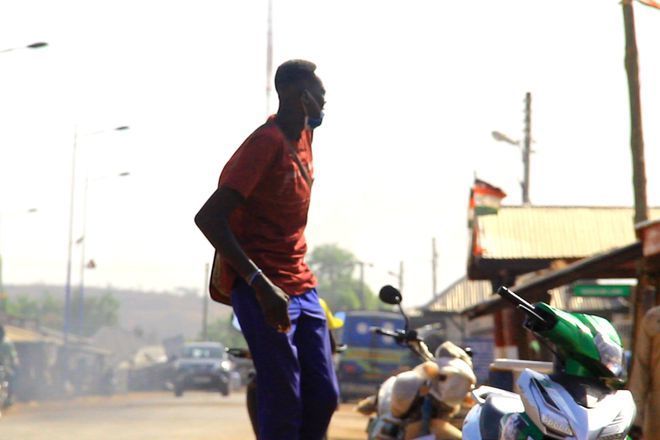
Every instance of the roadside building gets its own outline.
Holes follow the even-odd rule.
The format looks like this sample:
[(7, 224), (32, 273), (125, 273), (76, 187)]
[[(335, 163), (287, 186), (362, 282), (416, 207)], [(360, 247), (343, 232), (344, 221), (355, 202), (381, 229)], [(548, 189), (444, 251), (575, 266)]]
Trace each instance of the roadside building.
[[(560, 307), (605, 315), (624, 331), (630, 328), (630, 321), (627, 316), (631, 288), (620, 288), (619, 293), (609, 297), (575, 298), (577, 292), (586, 288), (574, 287), (579, 285), (596, 286), (591, 291), (614, 292), (612, 288), (599, 287), (611, 280), (628, 279), (622, 285), (630, 285), (637, 276), (636, 263), (642, 256), (642, 245), (637, 239), (632, 221), (634, 213), (632, 208), (602, 207), (584, 207), (510, 206), (500, 208), (496, 213), (474, 217), (472, 222), (470, 250), (467, 270), (469, 279), (490, 282), (493, 291), (501, 285), (512, 286), (524, 297), (531, 302), (537, 301), (554, 302)], [(498, 298), (489, 298), (464, 310), (464, 314), (470, 318), (491, 316), (497, 356), (508, 357), (533, 358), (528, 335), (521, 331), (523, 315)], [(651, 218), (660, 218), (660, 209), (650, 209)], [(553, 289), (564, 288), (564, 294), (553, 294)]]

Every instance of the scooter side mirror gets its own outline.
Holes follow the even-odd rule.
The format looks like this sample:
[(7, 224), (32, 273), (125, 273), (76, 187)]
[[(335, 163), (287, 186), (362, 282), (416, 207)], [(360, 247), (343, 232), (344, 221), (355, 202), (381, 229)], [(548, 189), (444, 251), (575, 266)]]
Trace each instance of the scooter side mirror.
[(380, 289), (379, 294), (379, 299), (383, 302), (392, 305), (399, 305), (402, 300), (402, 296), (399, 290), (390, 285), (385, 285)]

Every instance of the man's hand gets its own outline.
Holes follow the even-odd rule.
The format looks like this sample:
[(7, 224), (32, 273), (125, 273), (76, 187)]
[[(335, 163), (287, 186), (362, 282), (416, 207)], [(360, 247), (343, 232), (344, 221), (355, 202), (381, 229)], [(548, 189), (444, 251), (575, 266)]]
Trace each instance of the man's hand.
[(278, 332), (285, 333), (290, 329), (291, 325), (288, 313), (288, 295), (278, 287), (273, 284), (261, 273), (254, 281), (252, 285), (255, 291), (257, 299), (260, 305), (266, 321), (269, 325), (276, 329)]

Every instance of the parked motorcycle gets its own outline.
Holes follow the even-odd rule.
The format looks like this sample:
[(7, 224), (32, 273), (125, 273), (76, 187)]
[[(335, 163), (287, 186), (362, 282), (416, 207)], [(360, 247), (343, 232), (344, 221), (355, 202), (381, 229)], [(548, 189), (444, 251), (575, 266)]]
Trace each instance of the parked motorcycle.
[(382, 328), (372, 328), (373, 333), (392, 338), (399, 344), (406, 346), (416, 354), (423, 362), (410, 371), (400, 373), (387, 379), (380, 387), (376, 396), (371, 396), (361, 401), (356, 410), (366, 415), (376, 414), (370, 420), (367, 428), (369, 440), (448, 440), (461, 439), (461, 431), (451, 423), (451, 418), (459, 413), (470, 391), (476, 382), (471, 359), (466, 351), (448, 341), (440, 345), (434, 355), (429, 352), (428, 348), (416, 331), (409, 328), (409, 321), (401, 306), (402, 297), (400, 292), (392, 286), (384, 286), (379, 293), (380, 300), (391, 305), (397, 305), (405, 320), (405, 329), (393, 331)]
[(470, 440), (514, 440), (569, 439), (576, 440), (609, 439), (625, 439), (635, 417), (635, 406), (631, 393), (623, 389), (623, 350), (620, 338), (610, 322), (600, 317), (576, 313), (568, 313), (541, 302), (533, 305), (505, 287), (500, 287), (497, 293), (523, 311), (527, 316), (524, 326), (542, 340), (554, 346), (555, 360), (553, 373), (547, 375), (526, 368), (516, 382), (521, 391), (520, 395), (488, 386), (478, 387), (473, 394), (478, 403), (467, 415), (463, 428), (463, 438)]

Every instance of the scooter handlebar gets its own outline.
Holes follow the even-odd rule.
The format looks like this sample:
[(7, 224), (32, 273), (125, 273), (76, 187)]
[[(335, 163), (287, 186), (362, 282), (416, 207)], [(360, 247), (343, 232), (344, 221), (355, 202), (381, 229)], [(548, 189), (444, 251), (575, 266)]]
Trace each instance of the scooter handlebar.
[(377, 327), (372, 327), (371, 330), (373, 333), (385, 336), (391, 337), (398, 340), (402, 338), (403, 334), (398, 332)]
[(534, 306), (530, 303), (506, 287), (504, 286), (500, 286), (496, 293), (502, 297), (502, 298), (508, 301), (517, 306), (525, 306), (533, 311)]
[(409, 330), (407, 333), (403, 330), (398, 330), (394, 331), (378, 327), (372, 327), (371, 330), (373, 333), (381, 335), (390, 337), (394, 339), (399, 343), (403, 343), (413, 341), (418, 341), (419, 339), (416, 330)]
[(540, 330), (546, 330), (552, 328), (555, 323), (550, 319), (545, 318), (538, 313), (535, 306), (504, 286), (500, 286), (497, 292), (502, 298), (510, 302), (527, 315), (532, 322), (534, 327)]

